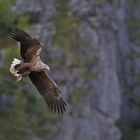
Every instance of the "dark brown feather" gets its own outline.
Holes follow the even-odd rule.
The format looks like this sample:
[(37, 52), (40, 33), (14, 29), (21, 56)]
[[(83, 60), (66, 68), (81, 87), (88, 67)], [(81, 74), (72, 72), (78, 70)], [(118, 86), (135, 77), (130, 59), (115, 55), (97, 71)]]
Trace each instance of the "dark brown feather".
[(15, 28), (12, 29), (10, 33), (13, 38), (14, 39), (19, 42), (20, 42), (21, 48), (20, 52), (22, 57), (26, 62), (31, 60), (36, 54), (37, 56), (37, 51), (42, 47), (41, 43), (36, 39), (31, 37), (31, 36), (21, 29), (15, 27)]
[(56, 109), (58, 113), (64, 113), (62, 112), (66, 111), (66, 104), (60, 94), (60, 92), (57, 86), (51, 78), (43, 71), (39, 72), (31, 72), (29, 75), (30, 80), (31, 80), (36, 87), (39, 92), (44, 98), (50, 110), (56, 112)]

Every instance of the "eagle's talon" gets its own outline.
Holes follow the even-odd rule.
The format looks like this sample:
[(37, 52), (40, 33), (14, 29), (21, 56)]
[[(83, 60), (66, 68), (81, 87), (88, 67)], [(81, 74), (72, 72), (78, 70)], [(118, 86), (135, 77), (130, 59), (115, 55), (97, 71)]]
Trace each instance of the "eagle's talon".
[(21, 81), (22, 77), (23, 76), (19, 76), (18, 78), (17, 76), (17, 82)]

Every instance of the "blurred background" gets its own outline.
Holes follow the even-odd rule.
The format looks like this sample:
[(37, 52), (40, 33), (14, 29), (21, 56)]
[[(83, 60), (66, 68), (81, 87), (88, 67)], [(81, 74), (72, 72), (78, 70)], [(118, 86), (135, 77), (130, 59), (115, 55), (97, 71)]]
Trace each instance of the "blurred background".
[[(0, 0), (0, 140), (140, 140), (140, 63), (140, 0), (50, 0)], [(18, 45), (9, 35), (10, 29), (15, 26), (23, 29), (33, 36), (39, 39), (45, 45), (41, 54), (42, 59), (49, 65), (51, 69), (48, 73), (59, 86), (63, 96), (69, 105), (67, 112), (63, 115), (54, 114), (49, 111), (43, 99), (38, 93), (27, 77), (23, 79), (20, 83), (17, 83), (15, 78), (9, 71), (10, 64), (14, 57), (21, 59)]]

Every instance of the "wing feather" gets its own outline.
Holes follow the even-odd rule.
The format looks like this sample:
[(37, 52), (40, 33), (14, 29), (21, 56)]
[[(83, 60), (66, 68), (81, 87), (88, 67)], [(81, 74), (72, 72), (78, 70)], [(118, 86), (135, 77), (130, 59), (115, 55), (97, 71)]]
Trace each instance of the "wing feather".
[(10, 33), (12, 36), (14, 40), (15, 38), (15, 40), (20, 42), (21, 43), (29, 46), (30, 45), (31, 45), (33, 38), (24, 31), (21, 29), (19, 29), (15, 27), (15, 28), (12, 29)]
[(11, 31), (10, 33), (13, 38), (14, 39), (19, 42), (20, 42), (21, 48), (20, 52), (23, 59), (25, 59), (25, 61), (30, 61), (34, 56), (35, 55), (39, 55), (42, 49), (42, 45), (41, 44), (37, 39), (33, 38), (23, 30), (18, 28), (14, 27)]
[(29, 75), (30, 80), (31, 80), (39, 92), (44, 98), (50, 110), (55, 112), (57, 111), (59, 113), (64, 113), (62, 112), (66, 111), (66, 104), (62, 97), (61, 97), (59, 88), (57, 86), (54, 82), (44, 71), (39, 71), (41, 72), (31, 72)]

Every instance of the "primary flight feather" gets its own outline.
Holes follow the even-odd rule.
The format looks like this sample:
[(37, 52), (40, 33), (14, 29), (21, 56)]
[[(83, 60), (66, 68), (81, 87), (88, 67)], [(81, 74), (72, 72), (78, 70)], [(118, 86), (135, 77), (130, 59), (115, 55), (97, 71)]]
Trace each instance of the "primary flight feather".
[(45, 70), (49, 70), (49, 66), (42, 62), (39, 56), (43, 46), (36, 38), (32, 38), (31, 36), (21, 29), (15, 27), (15, 28), (12, 29), (10, 35), (11, 33), (12, 38), (20, 43), (21, 48), (20, 49), (20, 53), (23, 60), (24, 61), (19, 60), (15, 58), (14, 59), (12, 63), (9, 71), (17, 77), (17, 81), (20, 81), (23, 77), (24, 76), (28, 75), (30, 79), (37, 89), (40, 94), (42, 95), (46, 102), (50, 110), (55, 112), (62, 113), (65, 111), (66, 111), (66, 104), (62, 97), (61, 97), (59, 88), (58, 87), (56, 84), (49, 76), (45, 71)]

